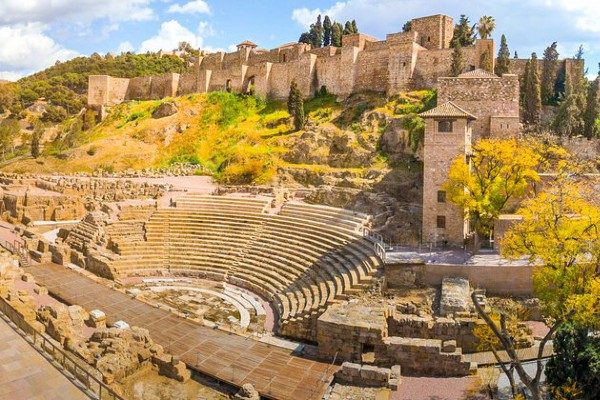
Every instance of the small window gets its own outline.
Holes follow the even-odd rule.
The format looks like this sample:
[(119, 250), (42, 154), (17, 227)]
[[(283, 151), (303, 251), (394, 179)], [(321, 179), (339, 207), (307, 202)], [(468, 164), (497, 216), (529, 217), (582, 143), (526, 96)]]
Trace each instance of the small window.
[(403, 62), (402, 66), (405, 67), (406, 67), (406, 62)]
[(447, 120), (443, 120), (438, 122), (438, 132), (452, 132), (453, 130), (453, 126), (452, 121)]
[(445, 216), (437, 216), (437, 228), (444, 229), (445, 229), (446, 225), (446, 220)]
[(437, 192), (437, 199), (438, 203), (446, 203), (446, 192), (442, 190), (441, 190)]
[(282, 59), (284, 63), (287, 61), (287, 55), (285, 54), (283, 54)]
[(427, 37), (427, 42), (430, 42), (431, 40), (430, 36)]

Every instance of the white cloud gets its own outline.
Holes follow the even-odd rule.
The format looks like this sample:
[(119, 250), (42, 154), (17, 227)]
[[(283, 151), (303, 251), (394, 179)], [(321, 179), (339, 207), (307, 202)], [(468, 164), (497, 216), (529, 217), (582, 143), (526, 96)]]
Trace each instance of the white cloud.
[(67, 49), (58, 44), (52, 39), (44, 34), (44, 25), (37, 23), (31, 23), (29, 24), (22, 24), (0, 27), (0, 60), (0, 75), (4, 77), (18, 78), (23, 76), (33, 70), (40, 70), (48, 67), (54, 64), (57, 60), (64, 61), (72, 58), (78, 55), (78, 53)]
[(208, 5), (205, 1), (201, 0), (196, 0), (186, 3), (188, 4), (181, 5), (178, 3), (171, 5), (168, 10), (169, 13), (196, 14), (209, 14), (210, 10)]
[(117, 53), (123, 53), (132, 52), (135, 50), (133, 45), (128, 41), (125, 41), (120, 43), (117, 49)]
[(575, 20), (575, 25), (579, 30), (600, 33), (600, 3), (598, 2), (586, 0), (538, 0), (544, 5), (550, 8), (558, 8), (570, 14)]
[(32, 21), (47, 23), (51, 23), (65, 20), (79, 23), (92, 21), (97, 19), (106, 18), (112, 21), (139, 21), (152, 19), (156, 16), (150, 6), (153, 0), (50, 0), (1, 0), (0, 5), (0, 22), (8, 24), (26, 23)]
[(185, 41), (196, 48), (201, 46), (203, 40), (201, 36), (189, 30), (183, 26), (176, 20), (172, 20), (162, 23), (160, 29), (156, 35), (142, 42), (139, 51), (141, 54), (149, 51), (154, 52), (161, 50), (170, 51), (178, 47), (179, 42)]

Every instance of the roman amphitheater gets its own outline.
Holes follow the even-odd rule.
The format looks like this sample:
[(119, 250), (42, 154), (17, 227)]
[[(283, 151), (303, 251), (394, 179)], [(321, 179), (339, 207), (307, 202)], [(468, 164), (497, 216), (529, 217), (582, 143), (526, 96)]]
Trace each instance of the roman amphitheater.
[[(92, 366), (92, 371), (74, 361), (73, 373), (102, 398), (122, 399), (108, 385), (132, 374), (140, 365), (155, 365), (162, 374), (183, 381), (199, 374), (241, 391), (234, 398), (305, 399), (342, 399), (335, 385), (385, 388), (389, 399), (412, 377), (467, 377), (496, 362), (491, 352), (482, 352), (476, 328), (486, 323), (478, 317), (470, 297), (474, 289), (482, 305), (501, 300), (496, 295), (530, 296), (532, 267), (525, 262), (508, 262), (492, 255), (472, 257), (461, 247), (467, 234), (463, 214), (439, 200), (439, 191), (453, 157), (468, 153), (472, 140), (493, 135), (511, 135), (519, 130), (519, 71), (499, 77), (477, 68), (482, 51), (496, 51), (492, 40), (485, 40), (464, 51), (472, 67), (459, 77), (447, 78), (453, 20), (445, 15), (412, 20), (413, 32), (390, 35), (382, 43), (359, 34), (344, 40), (344, 47), (311, 50), (304, 45), (292, 45), (264, 52), (247, 45), (230, 54), (205, 55), (192, 75), (119, 80), (106, 76), (90, 76), (89, 106), (103, 109), (129, 99), (152, 99), (187, 93), (226, 90), (247, 92), (251, 86), (260, 95), (283, 98), (294, 78), (306, 95), (322, 85), (341, 97), (366, 89), (389, 94), (417, 85), (438, 86), (438, 106), (422, 115), (426, 122), (422, 211), (424, 249), (391, 249), (377, 232), (374, 215), (311, 203), (309, 187), (221, 187), (207, 177), (193, 175), (193, 167), (184, 165), (164, 170), (132, 171), (118, 175), (102, 172), (92, 175), (38, 175), (0, 174), (2, 224), (0, 231), (3, 246), (11, 253), (2, 255), (0, 307), (20, 328), (48, 349), (55, 340), (70, 354)], [(513, 339), (525, 358), (537, 350), (543, 317), (535, 298), (524, 302), (531, 320), (519, 325), (519, 334)], [(49, 295), (65, 304), (46, 307), (42, 301)], [(568, 60), (557, 63), (569, 71), (579, 64)], [(442, 129), (442, 123), (452, 121), (449, 132)]]

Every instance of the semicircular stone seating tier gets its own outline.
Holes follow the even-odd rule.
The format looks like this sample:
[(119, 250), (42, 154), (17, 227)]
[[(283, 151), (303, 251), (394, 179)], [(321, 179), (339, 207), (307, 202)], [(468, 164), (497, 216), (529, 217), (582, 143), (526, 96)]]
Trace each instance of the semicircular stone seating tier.
[(280, 330), (287, 324), (293, 324), (318, 317), (329, 305), (363, 289), (382, 265), (371, 244), (362, 234), (362, 228), (368, 221), (368, 215), (338, 208), (290, 202), (285, 203), (277, 215), (267, 213), (270, 201), (255, 198), (194, 195), (186, 195), (174, 200), (175, 207), (157, 209), (144, 225), (144, 241), (120, 241), (117, 251), (120, 255), (113, 263), (114, 277), (163, 275), (167, 274), (196, 277), (228, 282), (262, 295), (271, 301), (278, 313)]

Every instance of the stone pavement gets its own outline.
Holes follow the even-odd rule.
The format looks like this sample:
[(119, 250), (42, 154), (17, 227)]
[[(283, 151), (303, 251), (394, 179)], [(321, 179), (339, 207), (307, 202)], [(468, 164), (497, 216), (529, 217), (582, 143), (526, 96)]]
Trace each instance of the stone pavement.
[(76, 400), (90, 399), (69, 380), (7, 324), (4, 320), (0, 318), (0, 342), (2, 346), (0, 350), (0, 399), (23, 400), (61, 400), (65, 399)]

